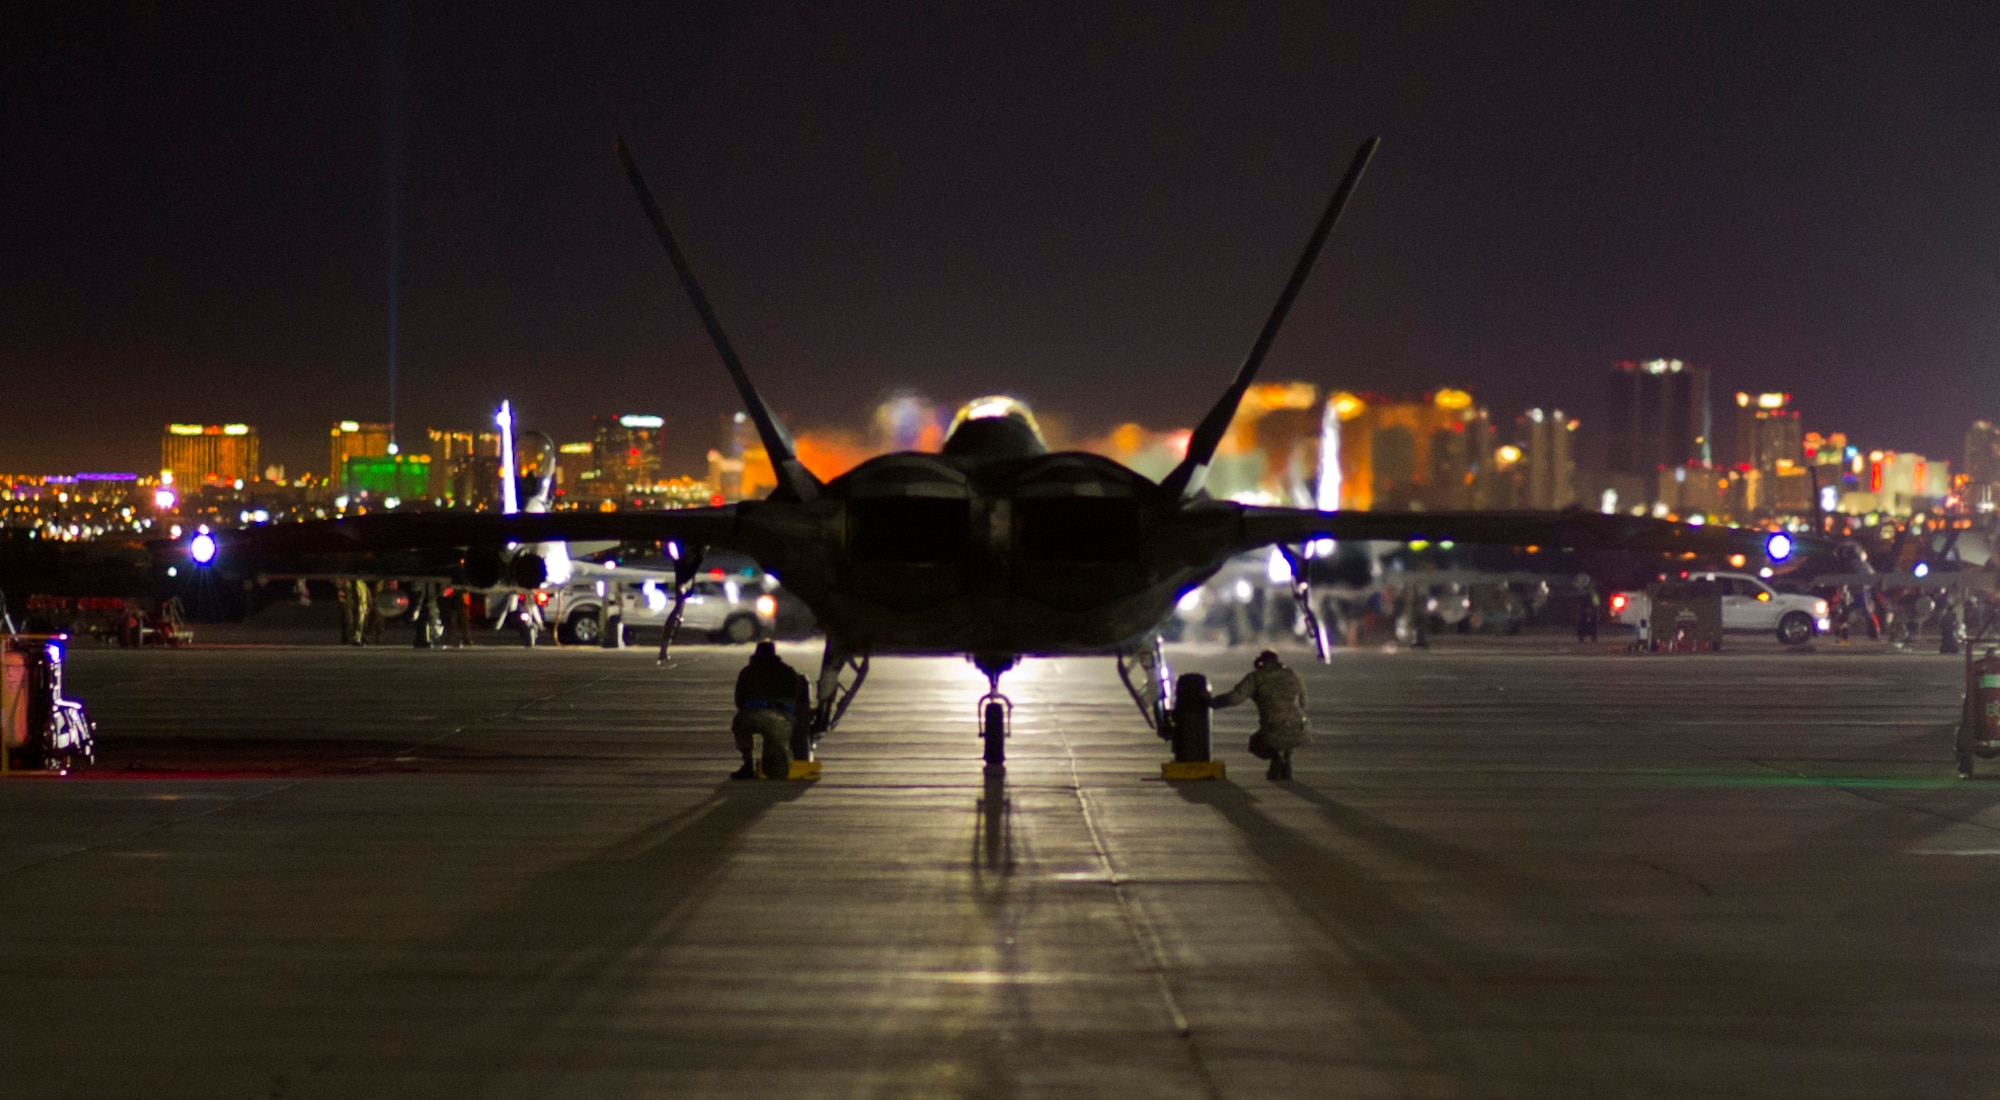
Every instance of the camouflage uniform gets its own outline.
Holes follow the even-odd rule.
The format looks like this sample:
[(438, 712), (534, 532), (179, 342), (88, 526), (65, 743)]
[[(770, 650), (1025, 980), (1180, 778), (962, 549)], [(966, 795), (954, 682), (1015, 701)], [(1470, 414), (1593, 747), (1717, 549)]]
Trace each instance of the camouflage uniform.
[(784, 779), (788, 776), (793, 737), (811, 704), (808, 681), (778, 656), (770, 642), (760, 643), (748, 665), (739, 673), (734, 696), (738, 710), (730, 728), (744, 763), (734, 778), (754, 778), (759, 772), (753, 760), (757, 737), (763, 740), (762, 762), (764, 778)]
[(1258, 710), (1259, 728), (1251, 740), (1253, 754), (1271, 760), (1268, 778), (1290, 779), (1292, 750), (1311, 741), (1302, 683), (1294, 672), (1284, 667), (1273, 654), (1260, 657), (1256, 667), (1228, 692), (1213, 698), (1211, 705), (1219, 710), (1252, 700)]

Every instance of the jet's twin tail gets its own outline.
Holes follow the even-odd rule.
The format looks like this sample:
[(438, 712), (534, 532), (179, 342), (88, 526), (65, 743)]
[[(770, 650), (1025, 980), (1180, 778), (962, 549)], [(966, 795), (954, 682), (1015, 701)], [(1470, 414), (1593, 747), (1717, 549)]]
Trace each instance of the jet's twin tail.
[(1225, 393), (1193, 431), (1185, 459), (1162, 481), (1162, 488), (1172, 497), (1186, 499), (1200, 493), (1215, 453), (1291, 307), (1309, 275), (1317, 258), (1381, 140), (1373, 136), (1361, 145), (1309, 239), (1307, 245), (1243, 364)]
[[(1193, 432), (1186, 457), (1161, 483), (1167, 495), (1180, 500), (1199, 495), (1214, 455), (1242, 399), (1253, 382), (1276, 335), (1381, 140), (1371, 137), (1359, 147), (1250, 351), (1230, 386)], [(778, 484), (773, 497), (804, 502), (818, 498), (824, 486), (798, 461), (795, 442), (750, 380), (627, 147), (620, 138), (615, 150), (666, 254), (733, 381), (769, 455)], [(972, 424), (974, 436), (994, 435), (1006, 419), (996, 413), (993, 424)]]
[(823, 487), (819, 480), (798, 461), (794, 440), (751, 381), (660, 210), (640, 170), (622, 139), (617, 140), (616, 152), (666, 254), (722, 360), (761, 438), (778, 482), (774, 496), (806, 503), (818, 497)]

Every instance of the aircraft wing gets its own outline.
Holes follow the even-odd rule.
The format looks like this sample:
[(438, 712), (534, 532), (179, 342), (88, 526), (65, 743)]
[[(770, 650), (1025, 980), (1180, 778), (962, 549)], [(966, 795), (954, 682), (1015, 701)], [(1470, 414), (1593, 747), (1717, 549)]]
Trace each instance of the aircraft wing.
[[(330, 520), (260, 526), (213, 532), (210, 560), (238, 572), (311, 573), (334, 571), (373, 572), (371, 565), (424, 561), (435, 564), (468, 550), (497, 551), (509, 545), (575, 541), (641, 542), (675, 540), (694, 546), (731, 546), (739, 524), (736, 506), (669, 511), (565, 512), (518, 514), (442, 512), (385, 512)], [(191, 537), (150, 544), (157, 558), (205, 564)], [(430, 571), (419, 565), (413, 571)]]
[(1753, 561), (1779, 560), (1798, 555), (1838, 554), (1835, 540), (1790, 534), (1789, 549), (1780, 555), (1769, 544), (1772, 532), (1714, 524), (1698, 526), (1661, 519), (1580, 511), (1402, 512), (1324, 511), (1275, 507), (1244, 506), (1242, 510), (1242, 551), (1273, 544), (1295, 544), (1320, 539), (1407, 542), (1419, 540), (1547, 548), (1618, 549), (1655, 553), (1742, 554)]

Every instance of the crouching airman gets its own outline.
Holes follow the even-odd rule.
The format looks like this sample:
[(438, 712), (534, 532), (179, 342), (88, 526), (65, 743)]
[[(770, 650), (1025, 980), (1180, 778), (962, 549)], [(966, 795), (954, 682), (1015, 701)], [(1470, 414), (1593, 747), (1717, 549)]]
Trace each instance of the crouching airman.
[(1284, 666), (1276, 652), (1265, 650), (1255, 659), (1252, 671), (1228, 692), (1213, 697), (1211, 705), (1218, 710), (1250, 701), (1255, 703), (1259, 719), (1258, 730), (1250, 737), (1249, 750), (1256, 757), (1270, 761), (1267, 778), (1273, 780), (1292, 779), (1292, 752), (1311, 740), (1302, 683), (1294, 672)]
[(762, 738), (761, 764), (765, 779), (789, 779), (793, 735), (810, 711), (810, 687), (806, 678), (778, 656), (771, 641), (759, 642), (750, 661), (739, 674), (735, 690), (736, 714), (731, 727), (743, 764), (731, 779), (756, 779), (760, 757), (756, 740)]

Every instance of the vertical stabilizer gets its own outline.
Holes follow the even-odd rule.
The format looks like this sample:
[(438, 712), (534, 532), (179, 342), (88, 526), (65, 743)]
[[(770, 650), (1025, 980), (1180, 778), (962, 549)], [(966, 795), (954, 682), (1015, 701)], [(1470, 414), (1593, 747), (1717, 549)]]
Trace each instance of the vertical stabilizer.
[(1184, 498), (1200, 492), (1214, 454), (1298, 293), (1381, 139), (1370, 138), (1360, 146), (1251, 350), (1228, 389), (1192, 433), (1186, 457), (1162, 482), (1163, 489), (1173, 496)]
[(793, 440), (749, 379), (685, 257), (672, 234), (646, 182), (621, 138), (615, 150), (634, 188), (638, 198), (684, 288), (701, 319), (759, 433), (774, 470), (778, 486), (773, 496), (803, 501), (813, 500), (820, 493), (820, 481), (799, 463)]

